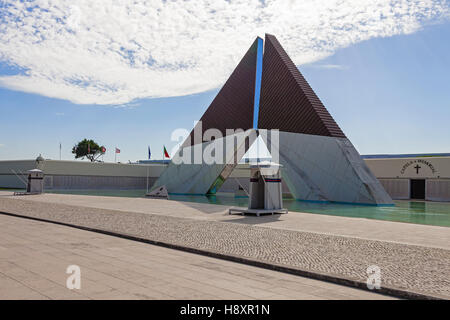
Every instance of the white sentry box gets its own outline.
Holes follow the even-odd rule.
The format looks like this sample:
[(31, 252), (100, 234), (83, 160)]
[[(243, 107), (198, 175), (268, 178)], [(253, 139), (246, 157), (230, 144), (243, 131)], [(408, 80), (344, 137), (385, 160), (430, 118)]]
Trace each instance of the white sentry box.
[(35, 194), (33, 193), (39, 194), (37, 193), (42, 193), (44, 188), (43, 187), (44, 174), (42, 170), (37, 169), (33, 169), (28, 171), (28, 177), (27, 192)]
[(287, 209), (283, 209), (281, 174), (281, 165), (271, 162), (259, 162), (250, 164), (250, 179), (249, 202), (248, 209), (234, 208), (229, 208), (229, 213), (239, 213), (243, 214), (248, 213), (252, 213), (258, 216), (261, 214), (287, 213)]

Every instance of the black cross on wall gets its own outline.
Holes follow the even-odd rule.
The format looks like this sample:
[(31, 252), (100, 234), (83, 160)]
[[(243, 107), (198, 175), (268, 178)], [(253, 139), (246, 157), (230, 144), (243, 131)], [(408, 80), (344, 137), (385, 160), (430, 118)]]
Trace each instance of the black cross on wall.
[(419, 168), (420, 170), (421, 166), (417, 165), (414, 167), (416, 170), (416, 174), (420, 173), (419, 172)]

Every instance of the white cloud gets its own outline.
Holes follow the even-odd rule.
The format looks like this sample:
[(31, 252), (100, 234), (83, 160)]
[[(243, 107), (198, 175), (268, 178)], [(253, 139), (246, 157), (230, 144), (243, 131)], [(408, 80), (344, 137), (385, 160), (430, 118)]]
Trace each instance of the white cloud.
[(18, 75), (0, 76), (0, 86), (86, 104), (90, 103), (115, 105), (128, 103), (136, 98), (177, 96), (201, 92), (220, 86), (230, 73), (257, 35), (263, 36), (265, 32), (275, 34), (296, 64), (311, 63), (332, 54), (335, 50), (370, 38), (412, 33), (426, 24), (449, 18), (448, 2), (444, 0), (346, 0), (261, 1), (257, 0), (200, 0), (182, 1), (136, 0), (132, 3), (124, 0), (80, 0), (76, 2), (67, 0), (40, 0), (23, 2), (6, 0), (0, 12), (0, 60), (26, 70)]
[(331, 69), (340, 70), (344, 70), (348, 69), (348, 66), (336, 64), (313, 64), (307, 66), (310, 67), (320, 69)]

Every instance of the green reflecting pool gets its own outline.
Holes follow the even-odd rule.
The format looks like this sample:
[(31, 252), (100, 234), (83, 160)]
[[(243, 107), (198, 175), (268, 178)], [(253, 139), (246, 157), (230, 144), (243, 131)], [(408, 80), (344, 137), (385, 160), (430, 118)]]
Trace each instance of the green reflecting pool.
[[(450, 227), (450, 203), (413, 201), (395, 201), (395, 206), (386, 206), (382, 207), (372, 206), (342, 204), (324, 203), (315, 203), (285, 199), (284, 202), (284, 207), (292, 211), (339, 216), (364, 218), (402, 222)], [(248, 198), (236, 198), (232, 195), (200, 196), (171, 195), (170, 200), (193, 202), (246, 207), (248, 203)], [(54, 191), (45, 191), (51, 193), (59, 193), (106, 196), (133, 197), (143, 197), (146, 190), (62, 190)]]

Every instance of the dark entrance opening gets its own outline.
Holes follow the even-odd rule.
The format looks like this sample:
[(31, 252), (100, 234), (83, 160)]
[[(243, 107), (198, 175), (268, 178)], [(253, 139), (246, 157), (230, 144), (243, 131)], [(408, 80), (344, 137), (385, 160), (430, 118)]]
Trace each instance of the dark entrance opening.
[(410, 198), (413, 199), (420, 199), (424, 200), (425, 198), (425, 180), (423, 179), (413, 179), (411, 180), (410, 191)]

